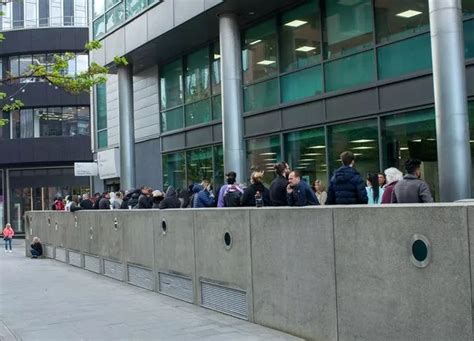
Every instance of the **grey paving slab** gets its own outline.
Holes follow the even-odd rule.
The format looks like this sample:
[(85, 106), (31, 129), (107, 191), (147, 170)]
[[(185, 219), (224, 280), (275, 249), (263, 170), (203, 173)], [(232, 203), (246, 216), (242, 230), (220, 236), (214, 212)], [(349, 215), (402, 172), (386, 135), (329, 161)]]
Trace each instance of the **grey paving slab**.
[(50, 259), (31, 259), (24, 256), (23, 241), (14, 240), (13, 253), (5, 253), (0, 249), (0, 340), (66, 340), (70, 341), (81, 340), (215, 340), (299, 340), (286, 334), (218, 313), (142, 289)]

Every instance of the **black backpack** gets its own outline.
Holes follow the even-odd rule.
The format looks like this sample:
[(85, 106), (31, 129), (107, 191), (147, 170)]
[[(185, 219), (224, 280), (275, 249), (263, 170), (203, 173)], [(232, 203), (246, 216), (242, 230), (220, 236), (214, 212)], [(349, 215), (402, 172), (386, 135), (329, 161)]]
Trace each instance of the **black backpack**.
[(242, 193), (233, 185), (229, 185), (224, 195), (224, 207), (237, 207), (241, 206), (241, 201)]

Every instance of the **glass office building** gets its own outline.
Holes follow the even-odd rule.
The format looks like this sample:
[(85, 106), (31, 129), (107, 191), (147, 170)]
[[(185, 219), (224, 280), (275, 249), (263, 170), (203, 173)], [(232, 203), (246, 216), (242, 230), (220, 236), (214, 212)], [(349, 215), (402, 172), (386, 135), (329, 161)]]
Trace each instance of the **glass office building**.
[[(422, 173), (437, 198), (439, 194), (437, 153), (428, 0), (353, 0), (349, 1), (331, 0), (284, 1), (215, 1), (195, 9), (169, 5), (166, 1), (139, 5), (141, 10), (128, 12), (99, 34), (94, 30), (92, 35), (106, 42), (105, 55), (110, 49), (128, 57), (134, 65), (134, 104), (137, 168), (137, 182), (165, 188), (170, 185), (184, 187), (202, 178), (209, 178), (218, 184), (223, 182), (223, 173), (221, 61), (219, 38), (219, 14), (232, 9), (239, 15), (242, 56), (242, 84), (244, 132), (247, 170), (257, 169), (266, 170), (265, 183), (273, 179), (272, 167), (275, 162), (285, 160), (309, 182), (319, 179), (327, 184), (332, 172), (340, 166), (339, 154), (347, 149), (353, 151), (357, 158), (356, 167), (362, 175), (379, 172), (389, 167), (403, 168), (404, 161), (412, 157), (423, 161)], [(106, 85), (96, 89), (94, 98), (96, 113), (95, 150), (99, 151), (118, 146), (117, 103), (117, 80), (113, 76)], [(474, 0), (463, 0), (463, 23), (472, 157), (474, 150)], [(98, 1), (100, 16), (94, 16), (93, 23), (99, 25), (118, 6), (126, 8), (130, 5), (124, 0), (108, 10)], [(141, 34), (138, 25), (147, 24), (148, 30), (139, 44), (131, 42), (132, 31)], [(144, 164), (148, 158), (158, 159), (155, 170), (147, 174), (137, 165)], [(167, 16), (171, 15), (173, 20), (156, 22)], [(109, 60), (100, 57), (97, 61), (107, 64)], [(118, 48), (117, 41), (124, 42), (124, 48)], [(102, 181), (96, 181), (96, 186), (103, 186)]]

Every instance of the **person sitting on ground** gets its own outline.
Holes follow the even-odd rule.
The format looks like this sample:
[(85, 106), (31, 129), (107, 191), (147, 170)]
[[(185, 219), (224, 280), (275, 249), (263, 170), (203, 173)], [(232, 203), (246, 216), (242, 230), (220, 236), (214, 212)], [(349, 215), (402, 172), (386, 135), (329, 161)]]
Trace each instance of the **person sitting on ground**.
[(176, 190), (173, 186), (169, 186), (166, 192), (164, 199), (160, 202), (159, 207), (161, 209), (168, 209), (179, 208), (181, 207), (181, 203), (177, 196)]
[(287, 201), (289, 206), (302, 206), (319, 205), (318, 199), (313, 191), (309, 185), (305, 181), (301, 180), (301, 174), (297, 171), (292, 171), (289, 175), (289, 183), (287, 186)]
[(312, 188), (317, 198), (320, 205), (325, 205), (327, 200), (327, 193), (323, 184), (320, 180), (315, 180)]
[(236, 207), (240, 206), (241, 199), (243, 191), (237, 183), (236, 185), (236, 179), (237, 175), (235, 171), (231, 171), (226, 174), (226, 180), (227, 184), (223, 185), (220, 189), (218, 199), (217, 207)]
[(391, 203), (392, 193), (395, 186), (398, 182), (399, 181), (403, 179), (403, 173), (396, 168), (394, 167), (390, 167), (392, 168), (389, 168), (384, 171), (386, 176), (387, 184), (385, 185), (384, 190), (382, 197), (382, 204), (389, 204)]
[(89, 193), (85, 193), (84, 195), (83, 193), (83, 199), (80, 204), (81, 208), (85, 210), (92, 210), (93, 208), (93, 203), (90, 199), (89, 197)]
[(335, 171), (330, 181), (327, 203), (329, 205), (343, 205), (364, 204), (368, 203), (367, 193), (364, 180), (354, 167), (355, 161), (355, 155), (350, 151), (346, 151), (340, 154), (342, 166)]
[(410, 159), (405, 162), (405, 167), (407, 174), (395, 186), (392, 193), (392, 203), (431, 203), (434, 201), (429, 187), (427, 183), (420, 179), (421, 175), (421, 161), (417, 159)]
[(277, 176), (272, 182), (270, 186), (270, 202), (272, 206), (287, 206), (287, 194), (288, 176), (290, 172), (289, 165), (285, 162), (280, 162), (282, 163), (275, 164), (274, 167)]
[(368, 199), (368, 204), (371, 205), (376, 205), (381, 204), (383, 192), (383, 188), (379, 187), (379, 178), (377, 174), (368, 174), (366, 180), (366, 188)]
[(30, 252), (32, 256), (32, 258), (37, 258), (43, 255), (43, 250), (41, 242), (39, 238), (38, 237), (34, 237), (30, 246)]
[(212, 189), (212, 185), (209, 180), (205, 179), (201, 182), (201, 186), (203, 189), (196, 194), (194, 196), (194, 203), (193, 207), (196, 208), (203, 208), (214, 207), (215, 205), (215, 198)]
[(271, 206), (270, 193), (269, 189), (265, 187), (262, 181), (263, 180), (264, 172), (262, 171), (254, 171), (251, 175), (251, 185), (244, 190), (241, 200), (241, 206), (249, 207), (253, 207), (257, 206), (256, 196), (260, 196), (262, 200), (262, 206)]
[(163, 193), (161, 191), (157, 190), (156, 190), (152, 192), (152, 199), (153, 203), (152, 208), (155, 209), (159, 209), (160, 207), (160, 203), (163, 201), (164, 197)]

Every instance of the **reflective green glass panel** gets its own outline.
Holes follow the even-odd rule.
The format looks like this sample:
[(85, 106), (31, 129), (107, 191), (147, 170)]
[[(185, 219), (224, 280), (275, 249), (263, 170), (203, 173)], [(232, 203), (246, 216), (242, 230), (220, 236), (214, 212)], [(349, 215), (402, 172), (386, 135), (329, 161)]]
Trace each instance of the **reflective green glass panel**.
[(106, 86), (105, 84), (101, 84), (96, 86), (96, 99), (97, 121), (97, 130), (101, 130), (107, 128), (107, 105)]
[(416, 33), (429, 30), (429, 13), (427, 0), (399, 0), (395, 1), (379, 0), (375, 0), (375, 18), (377, 42), (382, 43), (397, 40)]
[(203, 148), (190, 151), (187, 152), (186, 160), (187, 164), (187, 184), (200, 183), (204, 179), (212, 181), (213, 179), (212, 149), (211, 147), (207, 148)]
[(326, 85), (326, 91), (331, 91), (343, 89), (372, 82), (375, 81), (374, 60), (374, 55), (372, 51), (368, 51), (366, 52), (354, 55), (325, 64), (325, 69), (326, 73), (325, 77)]
[(423, 35), (408, 39), (382, 47), (377, 50), (378, 58), (378, 70), (380, 79), (385, 79), (411, 73), (418, 71), (427, 70), (432, 67), (430, 37), (428, 33)]
[(183, 107), (179, 107), (179, 108), (164, 112), (161, 113), (161, 124), (162, 132), (164, 132), (182, 128), (184, 127), (183, 111)]
[[(93, 14), (94, 18), (104, 13), (105, 7), (105, 0), (93, 0)], [(49, 6), (48, 7), (49, 9)]]
[(101, 16), (93, 22), (93, 34), (94, 38), (95, 38), (99, 37), (105, 33), (105, 16)]
[(103, 130), (103, 131), (98, 132), (97, 136), (98, 138), (98, 143), (97, 141), (98, 147), (99, 149), (103, 148), (107, 148), (108, 146), (108, 139), (107, 130)]
[(299, 69), (320, 62), (321, 58), (321, 43), (320, 39), (321, 33), (321, 28), (319, 12), (319, 0), (312, 0), (307, 3), (292, 10), (282, 14), (280, 29), (280, 40), (281, 70), (284, 72)]
[(342, 165), (340, 158), (340, 154), (345, 151), (352, 151), (356, 158), (355, 167), (364, 178), (367, 173), (379, 173), (378, 127), (376, 119), (372, 119), (331, 126), (328, 127), (328, 138), (330, 175)]
[(118, 3), (122, 1), (123, 0), (105, 0), (105, 9), (108, 10)]
[(147, 0), (126, 0), (126, 14), (127, 18), (131, 17), (135, 15), (147, 6)]
[(275, 135), (262, 138), (247, 140), (247, 147), (246, 151), (247, 157), (247, 169), (250, 170), (249, 175), (252, 170), (261, 170), (265, 171), (263, 182), (268, 185), (269, 185), (275, 176), (273, 168), (274, 164), (281, 161), (281, 157), (280, 139), (279, 135)]
[(325, 8), (324, 21), (325, 25), (324, 34), (325, 58), (333, 58), (352, 53), (359, 50), (373, 45), (373, 16), (371, 0), (325, 0)]
[(216, 189), (223, 185), (224, 183), (224, 162), (223, 147), (224, 146), (221, 145), (213, 147), (214, 159), (214, 163), (213, 167), (214, 171), (214, 181), (215, 187)]
[[(471, 153), (471, 161), (472, 165), (471, 170), (471, 177), (473, 177), (474, 175), (474, 101), (470, 101), (469, 103), (468, 101), (469, 122), (470, 139)], [(474, 199), (474, 182), (471, 178), (471, 197), (473, 197)]]
[(324, 128), (319, 128), (308, 130), (289, 133), (284, 136), (285, 155), (286, 159), (289, 164), (291, 169), (295, 169), (301, 172), (302, 175), (308, 184), (313, 184), (314, 180), (319, 180), (323, 182), (323, 184), (327, 184), (327, 170), (325, 140), (325, 132)]
[(186, 122), (186, 126), (190, 126), (211, 121), (211, 109), (210, 107), (211, 103), (210, 99), (209, 99), (191, 104), (185, 105)]
[(218, 120), (222, 118), (222, 102), (220, 94), (219, 96), (214, 96), (212, 99), (213, 121), (214, 120)]
[(321, 71), (321, 66), (317, 66), (309, 69), (307, 69), (283, 76), (281, 79), (282, 102), (286, 103), (308, 97), (314, 96), (323, 92), (322, 76)]
[(221, 61), (220, 48), (219, 43), (214, 43), (212, 47), (212, 57), (211, 72), (212, 90), (212, 94), (220, 94), (221, 92)]
[(464, 32), (465, 58), (468, 59), (474, 58), (474, 18), (473, 20), (469, 20), (464, 22), (463, 27)]
[(161, 70), (160, 84), (161, 104), (161, 109), (166, 109), (174, 107), (182, 104), (183, 102), (182, 72), (182, 64), (180, 58), (178, 60), (163, 66)]
[(474, 0), (462, 0), (462, 7), (464, 15), (465, 16), (469, 16), (474, 15)]
[(108, 32), (120, 24), (125, 20), (124, 5), (122, 2), (108, 12), (106, 14), (106, 31)]
[(278, 79), (274, 79), (246, 87), (244, 89), (244, 108), (245, 112), (257, 110), (268, 107), (278, 104), (279, 100), (278, 91)]
[(404, 165), (407, 160), (411, 158), (415, 158), (422, 161), (422, 178), (427, 181), (434, 197), (439, 197), (438, 174), (437, 151), (435, 116), (435, 112), (433, 108), (424, 110), (399, 114), (383, 117), (381, 121), (382, 127), (383, 164), (384, 168), (395, 167), (405, 173)]
[(185, 83), (185, 95), (186, 103), (194, 102), (206, 98), (210, 96), (210, 85), (209, 62), (209, 48), (207, 47), (186, 56)]
[(185, 153), (175, 153), (173, 154), (167, 154), (162, 156), (163, 180), (163, 186), (165, 191), (170, 185), (177, 188), (186, 188), (185, 169)]
[(278, 74), (277, 44), (276, 25), (275, 19), (272, 19), (259, 24), (245, 31), (243, 37), (243, 52), (242, 56), (244, 79), (244, 83), (247, 84), (255, 82)]

